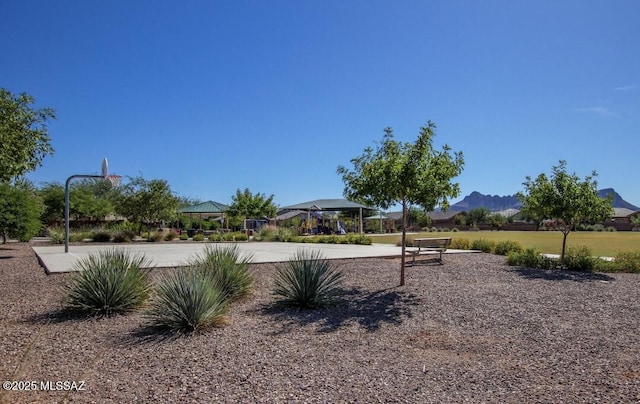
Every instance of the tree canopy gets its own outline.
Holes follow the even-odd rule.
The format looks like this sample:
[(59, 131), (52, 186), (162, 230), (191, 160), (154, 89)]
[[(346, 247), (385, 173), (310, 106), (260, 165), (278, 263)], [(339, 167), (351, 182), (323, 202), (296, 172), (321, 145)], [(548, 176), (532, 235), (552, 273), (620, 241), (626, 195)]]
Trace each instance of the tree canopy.
[(613, 214), (612, 201), (611, 197), (604, 199), (599, 196), (596, 181), (597, 174), (594, 170), (591, 175), (587, 176), (582, 180), (575, 174), (569, 174), (566, 170), (566, 161), (561, 160), (557, 166), (553, 166), (550, 178), (543, 173), (534, 179), (528, 176), (523, 184), (527, 192), (516, 195), (523, 204), (521, 211), (527, 216), (544, 220), (551, 220), (553, 225), (563, 233), (562, 251), (560, 263), (564, 261), (567, 237), (573, 228), (579, 224), (586, 224), (604, 221)]
[(55, 119), (55, 111), (50, 108), (42, 108), (36, 109), (32, 105), (35, 101), (33, 96), (23, 93), (16, 96), (4, 88), (0, 88), (0, 145), (0, 182), (8, 182), (13, 181), (26, 173), (34, 170), (41, 165), (45, 156), (53, 154), (54, 150), (50, 143), (47, 125), (48, 120)]
[(179, 200), (172, 192), (166, 180), (154, 179), (156, 180), (146, 180), (141, 177), (130, 178), (128, 183), (119, 187), (115, 205), (116, 213), (126, 217), (133, 222), (138, 224), (139, 234), (143, 224), (151, 224), (173, 220), (177, 217), (177, 212), (179, 204)]
[(345, 185), (343, 194), (345, 198), (385, 209), (396, 203), (401, 204), (403, 212), (402, 229), (401, 285), (405, 284), (405, 255), (407, 214), (411, 205), (420, 205), (424, 211), (433, 211), (438, 205), (445, 210), (449, 207), (449, 199), (457, 197), (460, 193), (459, 184), (450, 182), (463, 171), (464, 161), (462, 152), (452, 152), (450, 147), (445, 144), (441, 150), (436, 150), (433, 145), (436, 125), (429, 120), (427, 125), (420, 128), (420, 133), (414, 143), (395, 141), (392, 128), (386, 128), (382, 139), (375, 148), (367, 147), (362, 155), (352, 159), (353, 170), (340, 165), (336, 171), (341, 175)]
[(243, 191), (237, 189), (236, 193), (232, 198), (232, 202), (227, 213), (230, 216), (236, 218), (260, 218), (264, 217), (271, 218), (275, 216), (277, 208), (273, 202), (274, 195), (267, 196), (264, 194), (258, 193), (254, 194), (247, 188)]
[(0, 182), (0, 232), (2, 235), (3, 243), (6, 243), (8, 238), (16, 238), (22, 241), (28, 241), (39, 232), (41, 225), (40, 218), (43, 208), (42, 202), (33, 188), (30, 183), (19, 183), (15, 185)]

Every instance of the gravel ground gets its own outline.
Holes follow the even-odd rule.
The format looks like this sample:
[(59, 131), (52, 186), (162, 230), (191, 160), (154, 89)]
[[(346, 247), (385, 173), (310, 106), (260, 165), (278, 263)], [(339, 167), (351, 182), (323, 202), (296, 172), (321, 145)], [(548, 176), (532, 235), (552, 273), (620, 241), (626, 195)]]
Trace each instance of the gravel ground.
[[(72, 319), (61, 312), (61, 289), (70, 275), (45, 275), (28, 243), (0, 246), (1, 311), (0, 316), (0, 373), (3, 381), (25, 382), (39, 391), (0, 391), (0, 403), (72, 401), (81, 402), (395, 402), (640, 402), (640, 276), (632, 274), (611, 275), (552, 272), (507, 267), (503, 257), (483, 254), (447, 255), (444, 265), (424, 264), (408, 269), (406, 287), (398, 287), (399, 259), (363, 259), (334, 261), (345, 274), (344, 293), (338, 306), (324, 311), (300, 312), (278, 308), (270, 292), (275, 264), (258, 264), (251, 267), (256, 278), (254, 295), (231, 308), (226, 325), (195, 336), (165, 340), (147, 334), (140, 313), (104, 319)], [(75, 382), (82, 391), (65, 391), (61, 381)], [(48, 380), (61, 391), (42, 391)]]

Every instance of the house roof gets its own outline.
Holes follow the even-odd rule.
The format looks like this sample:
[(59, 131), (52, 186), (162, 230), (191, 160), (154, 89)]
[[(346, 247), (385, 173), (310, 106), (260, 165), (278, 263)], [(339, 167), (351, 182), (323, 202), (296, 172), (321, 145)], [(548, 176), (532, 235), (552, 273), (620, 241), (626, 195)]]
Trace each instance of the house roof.
[(457, 215), (466, 215), (467, 213), (466, 211), (448, 210), (446, 211), (434, 211), (429, 213), (430, 218), (433, 220), (449, 220), (456, 216)]
[(613, 208), (614, 211), (613, 216), (614, 217), (627, 217), (632, 215), (637, 212), (636, 211), (626, 208)]
[(229, 209), (229, 206), (218, 202), (212, 201), (207, 201), (199, 204), (194, 205), (180, 209), (180, 213), (222, 213)]
[(376, 208), (343, 199), (320, 199), (283, 207), (279, 208), (282, 210), (324, 210), (335, 211), (356, 210), (361, 208), (366, 209), (376, 209)]

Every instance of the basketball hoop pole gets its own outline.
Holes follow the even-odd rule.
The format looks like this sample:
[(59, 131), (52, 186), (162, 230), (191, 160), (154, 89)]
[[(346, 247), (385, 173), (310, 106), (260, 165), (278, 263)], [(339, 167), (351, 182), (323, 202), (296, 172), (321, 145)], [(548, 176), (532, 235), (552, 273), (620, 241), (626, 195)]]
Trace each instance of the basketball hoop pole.
[(73, 179), (82, 178), (90, 178), (101, 179), (106, 180), (108, 176), (108, 162), (106, 158), (104, 158), (102, 164), (102, 175), (73, 175), (69, 177), (66, 181), (65, 186), (65, 247), (65, 253), (69, 253), (69, 187), (70, 183)]

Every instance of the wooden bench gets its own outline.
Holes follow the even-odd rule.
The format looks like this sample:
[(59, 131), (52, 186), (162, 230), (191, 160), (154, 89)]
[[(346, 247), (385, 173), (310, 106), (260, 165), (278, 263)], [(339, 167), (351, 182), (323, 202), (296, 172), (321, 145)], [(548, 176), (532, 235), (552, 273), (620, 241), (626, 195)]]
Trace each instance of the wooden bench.
[(417, 256), (421, 254), (427, 254), (436, 255), (433, 253), (438, 253), (436, 260), (442, 264), (442, 254), (447, 250), (451, 243), (451, 237), (443, 237), (441, 238), (417, 238), (413, 240), (413, 248), (406, 250), (407, 254), (411, 254), (413, 258), (411, 264), (411, 265), (415, 265)]

